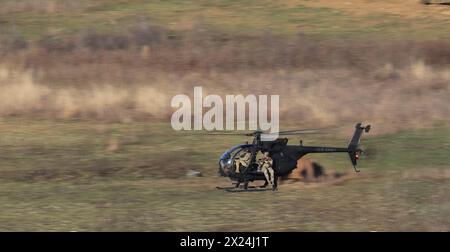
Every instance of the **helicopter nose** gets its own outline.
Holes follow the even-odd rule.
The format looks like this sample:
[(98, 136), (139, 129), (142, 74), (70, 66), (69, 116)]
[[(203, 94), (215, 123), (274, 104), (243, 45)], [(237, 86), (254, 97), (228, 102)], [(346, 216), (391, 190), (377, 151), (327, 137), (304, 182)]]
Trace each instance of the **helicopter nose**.
[(220, 160), (219, 165), (218, 176), (225, 176), (226, 174), (225, 175), (226, 162), (224, 160)]

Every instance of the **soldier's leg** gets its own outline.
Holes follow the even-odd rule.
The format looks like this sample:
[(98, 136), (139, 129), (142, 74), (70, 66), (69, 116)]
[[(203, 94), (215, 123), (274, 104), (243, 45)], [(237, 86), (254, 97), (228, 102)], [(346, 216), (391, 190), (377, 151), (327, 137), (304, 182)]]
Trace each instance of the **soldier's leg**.
[(275, 174), (274, 178), (274, 182), (273, 187), (272, 186), (273, 191), (277, 190), (278, 178)]
[(271, 181), (269, 175), (268, 169), (266, 165), (263, 165), (261, 169), (264, 174), (265, 177), (267, 182), (270, 183)]
[[(267, 179), (267, 177), (263, 185), (261, 186), (260, 187), (260, 188), (264, 188), (267, 187), (267, 186), (269, 183)], [(258, 165), (257, 171), (262, 172), (263, 172), (262, 165)], [(266, 177), (265, 174), (264, 176)]]
[(270, 175), (270, 179), (272, 187), (273, 186), (275, 186), (274, 179), (274, 171), (272, 167), (270, 167), (267, 169)]
[(235, 173), (239, 173), (240, 172), (240, 168), (241, 162), (240, 160), (236, 160), (235, 164), (236, 166), (236, 168)]

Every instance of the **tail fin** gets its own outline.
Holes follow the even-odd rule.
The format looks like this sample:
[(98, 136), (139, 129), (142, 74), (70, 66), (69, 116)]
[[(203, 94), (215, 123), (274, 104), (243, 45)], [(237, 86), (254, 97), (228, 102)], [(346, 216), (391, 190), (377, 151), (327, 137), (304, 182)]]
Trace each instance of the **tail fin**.
[(370, 125), (364, 126), (362, 126), (362, 123), (357, 123), (355, 127), (355, 131), (353, 136), (348, 146), (348, 153), (351, 161), (354, 167), (355, 171), (359, 172), (356, 167), (357, 165), (357, 161), (362, 150), (360, 149), (359, 148), (359, 144), (361, 136), (363, 132), (369, 132), (371, 127)]

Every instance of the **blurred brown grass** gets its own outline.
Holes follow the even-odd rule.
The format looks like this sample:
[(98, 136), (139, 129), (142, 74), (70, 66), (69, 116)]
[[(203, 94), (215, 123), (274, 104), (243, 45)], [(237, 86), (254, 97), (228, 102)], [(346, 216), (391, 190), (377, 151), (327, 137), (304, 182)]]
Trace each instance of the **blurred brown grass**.
[[(202, 85), (205, 93), (214, 93), (223, 96), (227, 94), (280, 94), (280, 115), (283, 122), (299, 122), (303, 125), (315, 125), (330, 126), (345, 122), (368, 121), (386, 127), (378, 132), (407, 127), (419, 127), (450, 117), (450, 95), (450, 70), (445, 68), (440, 69), (432, 68), (421, 60), (401, 67), (394, 67), (390, 62), (380, 66), (372, 71), (363, 72), (349, 68), (282, 70), (236, 70), (231, 73), (215, 71), (189, 71), (169, 72), (139, 69), (120, 69), (113, 66), (99, 65), (86, 71), (112, 74), (92, 81), (87, 78), (86, 82), (66, 84), (60, 83), (37, 71), (13, 69), (5, 65), (1, 67), (0, 83), (2, 91), (0, 95), (0, 115), (5, 116), (19, 115), (40, 116), (60, 118), (80, 118), (119, 121), (121, 122), (167, 120), (173, 111), (170, 105), (171, 96), (182, 93), (193, 96), (193, 86)], [(86, 68), (71, 69), (68, 74), (72, 75), (75, 70), (82, 76)]]
[[(174, 95), (183, 93), (192, 96), (193, 86), (203, 86), (206, 93), (223, 95), (232, 94), (280, 94), (282, 122), (300, 124), (304, 126), (330, 126), (364, 120), (382, 126), (377, 133), (389, 132), (396, 129), (427, 126), (435, 121), (449, 119), (450, 71), (450, 42), (446, 40), (399, 40), (368, 37), (364, 38), (328, 38), (301, 34), (289, 36), (277, 35), (269, 31), (260, 35), (225, 32), (200, 22), (187, 30), (181, 31), (142, 22), (130, 26), (122, 33), (86, 29), (64, 36), (44, 32), (36, 39), (26, 39), (11, 33), (1, 37), (0, 48), (0, 116), (40, 116), (52, 118), (79, 118), (125, 122), (136, 121), (167, 121), (173, 110), (170, 106), (170, 100)], [(62, 1), (50, 2), (42, 10), (35, 6), (9, 4), (10, 12), (27, 10), (47, 13), (53, 2), (61, 5)], [(68, 8), (90, 9), (89, 5), (79, 4)]]
[[(38, 230), (87, 231), (91, 230), (196, 231), (353, 231), (357, 230), (374, 231), (440, 231), (449, 229), (448, 163), (449, 135), (448, 121), (440, 126), (435, 122), (450, 119), (450, 49), (447, 6), (424, 6), (414, 0), (370, 1), (349, 2), (332, 0), (302, 1), (140, 1), (2, 0), (0, 8), (0, 143), (2, 163), (0, 170), (0, 219), (2, 230)], [(168, 123), (172, 111), (170, 100), (173, 95), (183, 93), (192, 96), (193, 86), (203, 86), (205, 94), (280, 94), (281, 125), (295, 128), (337, 125), (338, 130), (322, 135), (301, 136), (308, 145), (345, 146), (356, 120), (374, 124), (373, 130), (361, 142), (366, 152), (360, 164), (363, 171), (357, 179), (345, 181), (345, 186), (284, 184), (274, 197), (265, 193), (252, 195), (225, 194), (215, 189), (217, 185), (229, 186), (229, 180), (215, 177), (218, 156), (230, 146), (248, 140), (238, 136), (212, 136), (194, 132), (174, 132)], [(350, 163), (345, 155), (313, 155), (329, 171), (351, 171)], [(266, 220), (249, 226), (229, 214), (229, 210), (245, 213)], [(185, 178), (189, 170), (201, 171), (203, 178)], [(385, 135), (400, 129), (432, 126), (425, 130), (407, 130)], [(289, 143), (296, 144), (300, 140), (292, 136)]]
[(450, 42), (446, 40), (385, 40), (381, 38), (340, 38), (332, 39), (320, 38), (299, 33), (295, 36), (280, 36), (269, 32), (256, 36), (246, 36), (224, 32), (211, 27), (199, 25), (188, 31), (179, 32), (156, 26), (142, 24), (130, 27), (126, 32), (119, 33), (103, 32), (92, 30), (85, 31), (65, 37), (44, 33), (38, 40), (28, 40), (10, 34), (0, 41), (0, 53), (3, 62), (13, 62), (46, 70), (84, 65), (89, 67), (102, 64), (113, 65), (129, 68), (147, 68), (169, 71), (211, 70), (232, 71), (239, 69), (308, 68), (323, 68), (348, 67), (363, 71), (370, 71), (388, 62), (396, 67), (412, 63), (419, 60), (428, 65), (439, 67), (450, 65)]

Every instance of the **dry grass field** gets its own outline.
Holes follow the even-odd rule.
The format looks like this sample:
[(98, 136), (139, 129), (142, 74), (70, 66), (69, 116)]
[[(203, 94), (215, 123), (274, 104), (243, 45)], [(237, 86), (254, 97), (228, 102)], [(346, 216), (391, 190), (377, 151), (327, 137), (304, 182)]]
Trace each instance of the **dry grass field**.
[[(226, 178), (217, 177), (217, 158), (227, 147), (247, 140), (239, 137), (209, 136), (187, 133), (174, 133), (167, 124), (131, 123), (102, 123), (91, 121), (44, 120), (13, 118), (0, 120), (0, 128), (2, 134), (0, 138), (1, 159), (0, 178), (0, 222), (2, 231), (373, 231), (449, 231), (450, 181), (449, 158), (450, 144), (448, 124), (438, 124), (424, 130), (409, 130), (381, 136), (365, 136), (362, 143), (368, 153), (360, 161), (361, 173), (355, 174), (346, 154), (316, 155), (307, 156), (323, 165), (327, 174), (335, 171), (345, 174), (341, 179), (318, 182), (282, 183), (278, 192), (229, 193), (217, 190), (215, 186), (228, 186), (231, 182)], [(346, 146), (349, 136), (331, 134), (305, 137), (304, 143), (313, 145)], [(203, 177), (190, 178), (185, 175), (188, 170), (202, 171)], [(249, 215), (258, 221), (249, 224), (240, 219)], [(291, 138), (293, 145), (299, 138)]]
[[(367, 0), (267, 1), (240, 0), (188, 1), (100, 0), (96, 1), (40, 0), (0, 0), (0, 206), (0, 231), (450, 231), (450, 187), (450, 5), (423, 5), (414, 0), (371, 1)], [(170, 126), (170, 99), (177, 94), (193, 95), (193, 86), (201, 86), (207, 94), (280, 94), (280, 118), (282, 129), (333, 127), (337, 129), (324, 135), (304, 137), (304, 143), (346, 147), (355, 122), (371, 123), (374, 129), (362, 140), (368, 154), (361, 159), (361, 173), (354, 174), (346, 155), (310, 155), (328, 171), (344, 173), (344, 178), (335, 181), (283, 184), (277, 192), (232, 194), (216, 190), (217, 185), (228, 186), (229, 180), (216, 177), (218, 157), (227, 147), (250, 140), (237, 137), (207, 137), (197, 132), (174, 132)], [(235, 216), (249, 216), (262, 220), (248, 225)], [(185, 175), (190, 170), (200, 171), (204, 177), (190, 178)]]

